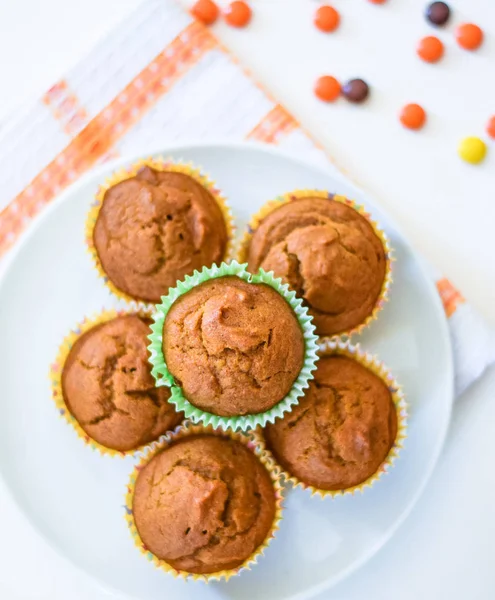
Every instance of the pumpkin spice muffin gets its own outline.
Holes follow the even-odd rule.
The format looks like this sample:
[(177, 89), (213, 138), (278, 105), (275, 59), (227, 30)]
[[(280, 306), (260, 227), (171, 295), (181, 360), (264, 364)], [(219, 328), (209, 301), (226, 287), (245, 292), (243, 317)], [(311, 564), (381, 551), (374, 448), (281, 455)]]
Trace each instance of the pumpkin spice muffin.
[(168, 401), (170, 390), (166, 388), (156, 388), (150, 370), (147, 347), (150, 322), (135, 314), (118, 317), (95, 326), (80, 337), (70, 351), (63, 367), (61, 380), (63, 398), (68, 409), (88, 436), (104, 447), (123, 452), (135, 449), (156, 439), (179, 424), (183, 417)]
[(365, 321), (372, 314), (379, 299), (386, 279), (387, 259), (383, 243), (368, 220), (349, 204), (324, 197), (319, 197), (298, 195), (267, 214), (253, 232), (247, 250), (249, 269), (253, 272), (261, 267), (266, 271), (273, 271), (276, 277), (281, 277), (303, 299), (313, 317), (317, 334), (325, 336), (330, 336), (350, 331)]
[(92, 244), (102, 269), (115, 288), (129, 297), (157, 304), (165, 293), (187, 274), (225, 259), (228, 241), (228, 229), (222, 210), (213, 194), (195, 178), (185, 173), (172, 170), (158, 170), (145, 164), (133, 175), (108, 188), (104, 194), (92, 232)]
[(375, 474), (385, 460), (396, 439), (398, 424), (397, 412), (390, 390), (381, 378), (363, 365), (348, 356), (336, 354), (320, 357), (314, 378), (304, 396), (290, 414), (284, 418), (266, 426), (263, 433), (267, 447), (285, 471), (304, 483), (320, 490), (343, 490), (359, 485)]
[(183, 437), (155, 455), (139, 472), (136, 482), (132, 502), (133, 519), (140, 538), (148, 551), (175, 569), (196, 574), (208, 574), (236, 568), (250, 558), (271, 532), (276, 513), (276, 502), (274, 486), (268, 471), (256, 456), (241, 442), (219, 435), (197, 434)]
[(279, 293), (265, 283), (250, 283), (236, 276), (225, 276), (206, 281), (179, 297), (172, 305), (164, 321), (162, 349), (167, 368), (189, 402), (203, 411), (222, 416), (248, 415), (267, 411), (283, 399), (289, 393), (303, 366), (305, 350), (303, 332), (293, 309)]

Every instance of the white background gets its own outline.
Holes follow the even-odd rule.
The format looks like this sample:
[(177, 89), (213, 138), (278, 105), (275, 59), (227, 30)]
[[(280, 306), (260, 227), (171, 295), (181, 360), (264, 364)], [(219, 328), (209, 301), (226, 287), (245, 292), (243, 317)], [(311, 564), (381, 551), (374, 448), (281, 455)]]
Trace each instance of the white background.
[[(320, 34), (312, 24), (312, 15), (319, 3), (314, 0), (252, 0), (254, 18), (250, 27), (239, 32), (218, 24), (213, 30), (271, 92), (321, 141), (338, 163), (391, 214), (417, 248), (457, 284), (488, 321), (495, 325), (495, 141), (491, 141), (487, 160), (480, 166), (465, 165), (456, 155), (457, 142), (466, 134), (487, 138), (483, 130), (489, 117), (495, 114), (495, 2), (487, 0), (451, 0), (455, 15), (450, 26), (438, 33), (446, 46), (446, 57), (436, 65), (424, 64), (415, 55), (415, 44), (421, 36), (435, 33), (421, 16), (426, 3), (421, 0), (389, 0), (385, 5), (374, 5), (364, 0), (333, 0), (343, 19), (335, 34)], [(495, 532), (495, 447), (493, 443), (495, 418), (495, 370), (491, 371), (457, 402), (447, 444), (434, 477), (410, 518), (391, 542), (368, 565), (322, 597), (331, 600), (391, 599), (410, 600), (456, 599), (489, 600), (495, 597), (494, 540)], [(0, 0), (0, 121), (7, 119), (10, 111), (40, 95), (91, 48), (94, 43), (139, 4), (139, 0)], [(35, 535), (0, 486), (0, 599), (67, 600), (111, 598), (59, 558)], [(355, 107), (342, 100), (328, 106), (315, 100), (312, 90), (316, 77), (330, 73), (342, 80), (358, 76), (367, 80), (373, 90), (367, 104)], [(484, 28), (486, 37), (483, 47), (473, 54), (457, 48), (453, 34), (455, 23), (473, 21)], [(428, 125), (419, 133), (402, 129), (396, 115), (404, 103), (419, 101), (428, 112)]]

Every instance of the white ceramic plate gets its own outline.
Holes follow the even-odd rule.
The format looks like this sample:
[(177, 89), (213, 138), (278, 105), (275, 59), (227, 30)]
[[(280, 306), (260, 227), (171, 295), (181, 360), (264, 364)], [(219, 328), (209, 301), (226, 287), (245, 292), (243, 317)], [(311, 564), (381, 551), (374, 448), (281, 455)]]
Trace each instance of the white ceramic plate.
[(66, 558), (104, 585), (141, 600), (172, 598), (176, 600), (245, 599), (272, 600), (309, 598), (327, 588), (370, 558), (391, 536), (410, 511), (426, 483), (439, 456), (448, 425), (453, 394), (453, 373), (451, 351), (445, 316), (433, 284), (425, 274), (416, 255), (386, 215), (350, 185), (314, 167), (259, 146), (205, 145), (163, 149), (162, 153), (203, 165), (229, 197), (240, 229), (265, 200), (296, 188), (322, 188), (348, 195), (366, 204), (388, 233), (397, 256), (390, 301), (375, 324), (362, 336), (362, 346), (379, 354), (403, 384), (410, 406), (409, 434), (405, 449), (392, 472), (363, 494), (323, 501), (299, 490), (289, 492), (281, 530), (256, 568), (226, 583), (192, 584), (177, 580), (155, 569), (134, 547), (123, 518), (123, 495), (133, 460), (103, 457), (87, 448), (58, 415), (50, 396), (48, 371), (62, 337), (82, 317), (115, 303), (96, 275), (84, 245), (84, 219), (97, 186), (111, 171), (130, 161), (118, 161), (98, 169), (65, 192), (32, 226), (17, 246), (0, 285), (0, 379), (3, 389), (0, 398), (0, 470), (16, 501), (36, 529)]

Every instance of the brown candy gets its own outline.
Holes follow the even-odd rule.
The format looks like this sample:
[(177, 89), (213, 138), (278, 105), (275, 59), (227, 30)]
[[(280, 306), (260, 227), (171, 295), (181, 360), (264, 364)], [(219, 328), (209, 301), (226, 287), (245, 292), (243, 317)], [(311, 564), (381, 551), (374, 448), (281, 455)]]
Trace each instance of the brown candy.
[(450, 8), (446, 3), (439, 1), (431, 3), (427, 8), (425, 15), (427, 20), (432, 24), (437, 26), (441, 26), (446, 24), (449, 19), (450, 15)]
[(342, 88), (342, 92), (346, 99), (354, 103), (360, 103), (364, 101), (368, 97), (369, 93), (369, 86), (364, 80), (360, 79), (352, 79), (347, 82)]

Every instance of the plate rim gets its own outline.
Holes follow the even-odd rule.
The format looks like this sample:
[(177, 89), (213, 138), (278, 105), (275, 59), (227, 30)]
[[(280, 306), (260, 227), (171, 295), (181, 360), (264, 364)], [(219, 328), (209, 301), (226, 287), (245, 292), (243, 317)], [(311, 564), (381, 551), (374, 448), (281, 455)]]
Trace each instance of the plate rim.
[[(329, 160), (329, 166), (334, 166), (337, 170), (336, 174), (316, 163), (299, 157), (278, 147), (253, 141), (233, 142), (222, 140), (201, 141), (185, 140), (179, 143), (158, 146), (150, 150), (135, 152), (99, 165), (84, 174), (52, 200), (38, 215), (33, 218), (8, 252), (0, 268), (0, 297), (9, 274), (13, 269), (18, 255), (43, 223), (54, 210), (90, 181), (105, 177), (111, 172), (128, 164), (148, 156), (162, 155), (165, 159), (174, 154), (174, 160), (180, 160), (179, 154), (202, 149), (251, 150), (271, 155), (295, 163), (329, 177), (339, 178), (363, 196), (365, 203), (377, 208), (386, 215), (387, 219), (400, 237), (402, 243), (416, 260), (416, 265), (430, 290), (430, 295), (439, 318), (447, 353), (446, 359), (448, 367), (447, 373), (448, 389), (445, 395), (449, 399), (446, 418), (422, 481), (406, 505), (401, 515), (387, 532), (377, 540), (363, 556), (354, 561), (339, 573), (320, 583), (286, 598), (286, 600), (308, 600), (323, 592), (332, 588), (363, 566), (388, 543), (407, 519), (423, 493), (436, 467), (445, 443), (451, 419), (454, 400), (454, 357), (448, 322), (440, 298), (430, 274), (426, 271), (424, 259), (416, 251), (393, 217), (376, 202), (373, 197), (351, 179), (342, 173), (334, 162)], [(4, 489), (21, 515), (29, 524), (34, 534), (43, 540), (66, 565), (84, 576), (103, 591), (122, 596), (122, 591), (103, 581), (98, 577), (91, 574), (63, 554), (61, 550), (23, 509), (0, 469), (0, 475)], [(129, 598), (138, 598), (128, 592), (124, 593)]]

